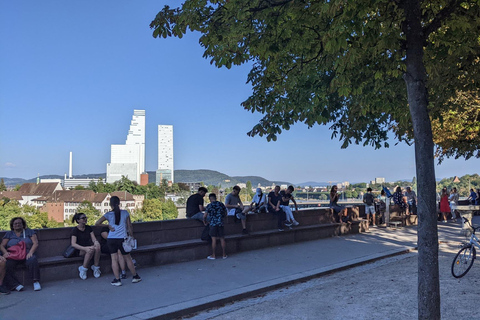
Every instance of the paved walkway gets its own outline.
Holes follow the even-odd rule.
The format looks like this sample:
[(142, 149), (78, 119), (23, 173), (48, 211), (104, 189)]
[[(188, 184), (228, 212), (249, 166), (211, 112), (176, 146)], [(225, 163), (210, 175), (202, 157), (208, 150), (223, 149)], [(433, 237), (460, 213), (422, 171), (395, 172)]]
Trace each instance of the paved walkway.
[[(137, 269), (144, 280), (137, 284), (131, 284), (131, 275), (120, 288), (111, 286), (112, 274), (105, 275), (98, 279), (93, 278), (90, 274), (87, 280), (76, 279), (45, 283), (41, 292), (35, 292), (29, 287), (22, 293), (13, 292), (9, 295), (0, 297), (0, 319), (86, 319), (131, 319), (170, 318), (267, 291), (291, 283), (301, 281), (384, 257), (398, 254), (414, 249), (416, 245), (416, 226), (394, 230), (382, 228), (374, 229), (367, 233), (325, 239), (241, 253), (230, 256), (225, 260), (219, 259), (212, 261), (207, 259), (155, 267)], [(439, 241), (459, 242), (465, 239), (459, 236), (460, 222), (453, 224), (439, 224)]]

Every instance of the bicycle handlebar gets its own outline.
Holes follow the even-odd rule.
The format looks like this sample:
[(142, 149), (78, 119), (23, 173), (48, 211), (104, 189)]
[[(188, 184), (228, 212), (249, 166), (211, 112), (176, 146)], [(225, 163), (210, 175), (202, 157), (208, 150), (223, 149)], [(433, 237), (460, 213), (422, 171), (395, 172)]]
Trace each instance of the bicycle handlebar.
[(475, 233), (475, 231), (480, 229), (480, 227), (474, 227), (468, 219), (464, 217), (461, 218), (464, 220), (464, 223), (468, 223), (473, 230), (473, 233)]

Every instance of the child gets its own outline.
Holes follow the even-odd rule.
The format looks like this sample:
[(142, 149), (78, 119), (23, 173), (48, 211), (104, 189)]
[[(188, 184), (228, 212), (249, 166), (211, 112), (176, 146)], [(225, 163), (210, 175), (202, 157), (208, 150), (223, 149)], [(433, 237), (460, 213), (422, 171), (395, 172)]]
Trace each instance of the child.
[(217, 238), (220, 238), (222, 249), (223, 255), (223, 259), (228, 258), (225, 251), (226, 247), (224, 235), (224, 218), (226, 215), (227, 210), (223, 203), (216, 200), (216, 194), (212, 192), (209, 196), (210, 204), (206, 207), (206, 211), (204, 214), (203, 220), (206, 225), (207, 221), (207, 214), (209, 219), (210, 229), (209, 234), (212, 238), (212, 255), (208, 256), (207, 259), (212, 260), (216, 259), (215, 253), (216, 251), (216, 242)]

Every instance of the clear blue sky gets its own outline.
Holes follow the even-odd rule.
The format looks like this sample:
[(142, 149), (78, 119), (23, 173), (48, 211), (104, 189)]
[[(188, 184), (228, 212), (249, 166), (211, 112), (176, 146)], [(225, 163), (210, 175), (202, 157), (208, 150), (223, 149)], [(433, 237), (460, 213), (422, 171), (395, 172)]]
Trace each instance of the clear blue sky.
[[(280, 136), (277, 142), (268, 142), (261, 137), (250, 138), (246, 134), (262, 116), (247, 112), (239, 105), (250, 95), (251, 87), (246, 82), (249, 66), (236, 67), (230, 70), (216, 68), (202, 57), (203, 51), (198, 42), (199, 34), (189, 34), (182, 39), (154, 39), (149, 24), (166, 3), (175, 7), (181, 2), (141, 1), (19, 1), (0, 1), (0, 177), (32, 178), (38, 175), (68, 173), (69, 151), (74, 155), (73, 174), (104, 173), (110, 158), (110, 144), (124, 144), (134, 109), (146, 109), (146, 169), (151, 172), (157, 168), (157, 124), (170, 124), (174, 126), (174, 152), (175, 169), (212, 169), (231, 175), (258, 175), (270, 179), (298, 183), (306, 181), (367, 181), (383, 176), (389, 181), (412, 178), (415, 174), (414, 148), (390, 140), (390, 149), (375, 150), (370, 147), (353, 146), (342, 151), (340, 142), (330, 139), (331, 134), (325, 126), (308, 129), (304, 124), (298, 124)], [(480, 160), (446, 160), (436, 171), (437, 178), (476, 173)]]

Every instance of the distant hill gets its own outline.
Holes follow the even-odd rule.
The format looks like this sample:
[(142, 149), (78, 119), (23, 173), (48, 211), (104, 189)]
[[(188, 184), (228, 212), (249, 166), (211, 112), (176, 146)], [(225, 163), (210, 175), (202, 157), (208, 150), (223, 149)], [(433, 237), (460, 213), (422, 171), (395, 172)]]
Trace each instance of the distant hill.
[(290, 182), (278, 181), (271, 181), (261, 177), (257, 176), (234, 176), (232, 178), (242, 183), (246, 183), (247, 181), (251, 182), (253, 187), (257, 187), (260, 182), (261, 187), (262, 186), (269, 186), (273, 184), (274, 183), (277, 185), (288, 185), (292, 184)]
[[(258, 176), (236, 176), (232, 177), (220, 172), (212, 170), (200, 169), (202, 170), (175, 170), (175, 182), (202, 182), (206, 185), (212, 185), (226, 187), (231, 187), (239, 183), (245, 183), (249, 180), (254, 188), (260, 183), (263, 186), (268, 186), (274, 183), (278, 185), (285, 184), (291, 184), (291, 183), (280, 181), (271, 181)], [(7, 178), (3, 177), (4, 181), (7, 187), (12, 187), (26, 183), (36, 182), (37, 178), (28, 179), (14, 178)], [(74, 175), (74, 178), (90, 178), (95, 179), (102, 178), (105, 182), (106, 176), (105, 172), (98, 174), (94, 174)], [(63, 179), (65, 176), (55, 175), (45, 175), (40, 177), (40, 179)], [(154, 183), (156, 179), (156, 171), (148, 171), (149, 179), (149, 183)]]
[(327, 182), (322, 182), (306, 181), (308, 182), (299, 183), (295, 184), (295, 186), (299, 186), (306, 187), (310, 186), (314, 187), (321, 186), (328, 186), (332, 184), (337, 183), (336, 181), (332, 181), (331, 183)]

